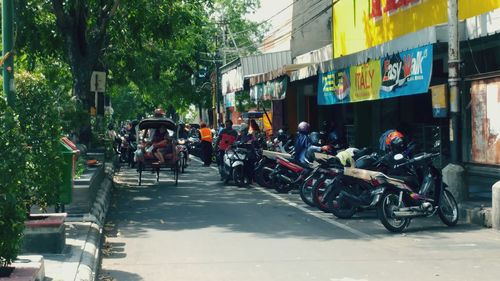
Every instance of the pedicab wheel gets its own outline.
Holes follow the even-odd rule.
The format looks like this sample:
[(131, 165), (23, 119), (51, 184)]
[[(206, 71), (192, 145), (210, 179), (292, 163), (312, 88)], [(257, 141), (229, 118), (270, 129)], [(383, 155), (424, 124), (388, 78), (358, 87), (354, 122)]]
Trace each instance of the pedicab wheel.
[(180, 162), (181, 166), (181, 173), (184, 173), (185, 171), (186, 163), (186, 159), (184, 155), (185, 154), (181, 154), (181, 159), (180, 157), (181, 164)]
[(174, 171), (174, 176), (175, 184), (177, 187), (178, 183), (178, 180), (180, 167), (178, 166), (180, 166), (180, 162), (178, 159), (175, 164)]

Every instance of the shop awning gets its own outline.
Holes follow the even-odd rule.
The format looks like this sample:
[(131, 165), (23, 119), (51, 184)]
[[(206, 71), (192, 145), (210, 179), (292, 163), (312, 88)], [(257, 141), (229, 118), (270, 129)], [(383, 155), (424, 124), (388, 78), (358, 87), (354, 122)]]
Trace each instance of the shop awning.
[(324, 61), (330, 61), (333, 57), (333, 48), (331, 43), (327, 45), (318, 49), (305, 53), (294, 58), (294, 64), (313, 63), (313, 64), (291, 72), (289, 75), (291, 82), (306, 79), (313, 76), (316, 76), (319, 68), (319, 64)]
[(292, 63), (291, 51), (282, 51), (280, 52), (276, 52), (244, 57), (241, 58), (242, 73), (244, 78), (260, 74), (265, 73), (278, 69), (284, 65), (288, 65)]
[(278, 68), (273, 70), (266, 73), (259, 74), (252, 76), (249, 77), (250, 86), (253, 86), (257, 84), (262, 83), (273, 80), (282, 76), (289, 75), (294, 71), (295, 71), (317, 64), (315, 63), (304, 63), (300, 64), (292, 64), (284, 65)]

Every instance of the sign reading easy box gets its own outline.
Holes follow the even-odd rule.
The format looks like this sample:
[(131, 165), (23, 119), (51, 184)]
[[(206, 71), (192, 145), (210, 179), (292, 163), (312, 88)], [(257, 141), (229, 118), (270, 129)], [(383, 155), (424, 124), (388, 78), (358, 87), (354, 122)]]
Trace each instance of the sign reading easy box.
[(319, 74), (318, 101), (318, 105), (326, 105), (355, 102), (388, 98), (425, 93), (427, 94), (432, 73), (432, 63), (433, 57), (431, 44), (423, 47), (413, 49), (386, 57), (380, 60), (373, 60), (365, 64), (353, 66), (349, 68), (331, 71)]

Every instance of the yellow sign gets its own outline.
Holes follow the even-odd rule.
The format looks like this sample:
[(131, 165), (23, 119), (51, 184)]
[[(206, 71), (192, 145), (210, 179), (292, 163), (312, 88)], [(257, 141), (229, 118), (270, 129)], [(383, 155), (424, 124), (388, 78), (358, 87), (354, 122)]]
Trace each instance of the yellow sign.
[[(435, 25), (447, 23), (447, 0), (373, 0), (355, 1), (338, 1), (333, 8), (333, 42), (335, 58), (358, 52), (389, 41), (401, 36)], [(459, 0), (459, 19), (461, 20), (473, 17), (500, 8), (500, 0)]]
[(379, 95), (381, 84), (381, 69), (380, 60), (374, 60), (362, 65), (354, 66), (350, 67), (351, 87), (351, 101), (354, 102), (369, 100), (379, 99)]
[(447, 99), (447, 85), (445, 84), (440, 84), (442, 85), (438, 85), (430, 87), (432, 98), (433, 117), (438, 118), (442, 118), (447, 117), (448, 104)]

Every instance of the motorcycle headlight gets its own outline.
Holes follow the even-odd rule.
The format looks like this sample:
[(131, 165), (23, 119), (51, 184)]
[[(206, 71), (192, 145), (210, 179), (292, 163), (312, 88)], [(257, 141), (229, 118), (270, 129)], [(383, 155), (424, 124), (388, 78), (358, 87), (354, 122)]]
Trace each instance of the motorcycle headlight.
[(179, 141), (178, 139), (178, 144), (183, 145), (184, 145), (186, 141), (184, 139), (180, 139)]

